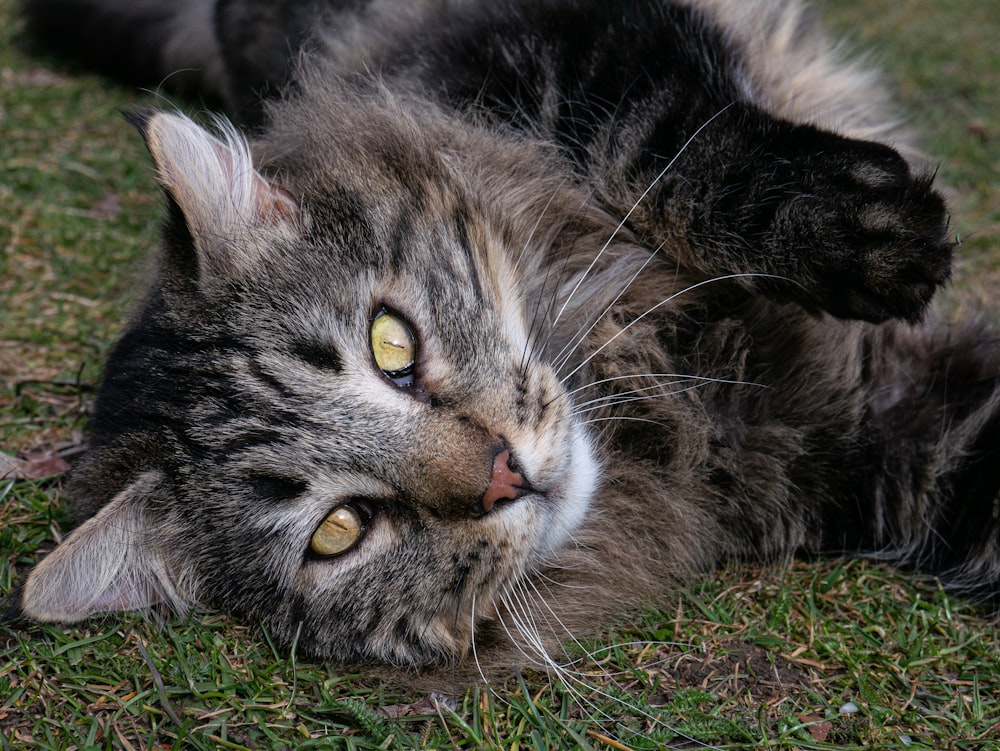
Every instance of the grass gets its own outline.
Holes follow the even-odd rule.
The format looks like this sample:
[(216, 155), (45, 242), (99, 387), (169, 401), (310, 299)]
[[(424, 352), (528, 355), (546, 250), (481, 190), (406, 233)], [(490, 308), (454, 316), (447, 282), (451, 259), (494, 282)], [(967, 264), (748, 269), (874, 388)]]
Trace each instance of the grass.
[[(49, 749), (292, 748), (637, 748), (717, 746), (734, 749), (984, 749), (1000, 747), (1000, 629), (995, 618), (925, 582), (861, 561), (821, 561), (768, 568), (734, 568), (695, 585), (627, 631), (610, 636), (575, 686), (562, 686), (530, 672), (491, 693), (474, 687), (447, 695), (425, 695), (281, 654), (223, 616), (205, 614), (186, 622), (122, 615), (72, 628), (0, 626), (0, 747)], [(17, 49), (12, 0), (0, 0), (0, 409), (0, 445), (7, 453), (44, 454), (77, 446), (103, 355), (123, 320), (156, 232), (160, 200), (139, 138), (115, 112), (153, 98), (25, 56)], [(953, 195), (954, 226), (964, 239), (955, 294), (965, 311), (989, 303), (1000, 277), (1000, 22), (987, 4), (966, 0), (839, 0), (826, 10), (830, 21), (887, 68)], [(25, 570), (68, 527), (57, 478), (0, 481), (0, 592), (8, 593)]]

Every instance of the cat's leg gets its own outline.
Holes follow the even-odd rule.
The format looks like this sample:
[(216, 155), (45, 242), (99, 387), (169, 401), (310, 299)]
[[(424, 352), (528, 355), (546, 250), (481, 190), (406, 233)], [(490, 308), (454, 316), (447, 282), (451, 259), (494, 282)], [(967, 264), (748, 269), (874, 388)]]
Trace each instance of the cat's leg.
[(891, 327), (868, 331), (867, 381), (868, 403), (863, 429), (870, 459), (868, 478), (855, 468), (864, 490), (857, 496), (864, 501), (845, 505), (826, 519), (826, 549), (832, 551), (856, 550), (940, 576), (947, 586), (993, 598), (1000, 592), (1000, 338), (981, 330), (957, 331), (928, 325), (919, 327)]
[[(524, 127), (533, 137), (542, 134), (558, 146), (607, 208), (651, 248), (664, 247), (671, 259), (706, 278), (744, 274), (735, 283), (780, 302), (790, 301), (841, 317), (880, 321), (891, 318), (918, 319), (936, 288), (948, 278), (952, 251), (946, 206), (926, 175), (915, 174), (900, 154), (885, 144), (857, 140), (771, 114), (768, 100), (746, 84), (747, 69), (758, 63), (715, 24), (710, 9), (686, 3), (636, 3), (623, 6), (593, 3), (551, 6), (537, 3), (520, 9), (532, 22), (499, 35), (489, 26), (442, 48), (461, 52), (437, 59), (430, 71), (450, 102), (489, 109), (504, 126)], [(815, 98), (836, 113), (839, 84), (818, 76), (811, 85)], [(783, 21), (774, 23), (772, 33), (797, 26), (796, 3), (769, 5)], [(821, 45), (807, 55), (823, 68), (838, 69)], [(800, 59), (793, 55), (787, 62), (790, 79)], [(845, 122), (854, 122), (848, 107)]]
[[(630, 209), (630, 224), (652, 244), (669, 243), (685, 264), (708, 276), (747, 275), (739, 283), (778, 302), (794, 301), (813, 311), (823, 310), (840, 317), (879, 321), (892, 318), (918, 319), (932, 294), (949, 276), (952, 246), (944, 201), (931, 186), (931, 177), (915, 174), (896, 150), (881, 144), (849, 139), (813, 127), (786, 123), (748, 105), (735, 104), (706, 119), (679, 148), (675, 130), (659, 133), (656, 125), (632, 146), (632, 163), (621, 174), (629, 176), (611, 200)], [(626, 201), (644, 195), (630, 208)]]

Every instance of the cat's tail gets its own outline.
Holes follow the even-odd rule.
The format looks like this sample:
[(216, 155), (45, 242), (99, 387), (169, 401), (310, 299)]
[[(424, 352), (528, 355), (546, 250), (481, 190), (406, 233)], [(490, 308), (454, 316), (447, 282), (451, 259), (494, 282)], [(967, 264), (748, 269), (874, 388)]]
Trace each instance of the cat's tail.
[(202, 94), (224, 98), (228, 87), (226, 68), (216, 32), (217, 3), (213, 0), (22, 0), (22, 11), (28, 38), (37, 49), (71, 60), (92, 70), (124, 82), (177, 92)]

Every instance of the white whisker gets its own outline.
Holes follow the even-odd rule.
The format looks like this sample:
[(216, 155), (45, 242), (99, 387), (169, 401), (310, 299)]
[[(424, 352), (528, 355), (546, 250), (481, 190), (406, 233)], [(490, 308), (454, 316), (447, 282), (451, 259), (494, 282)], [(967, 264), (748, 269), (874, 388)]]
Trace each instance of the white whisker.
[[(549, 280), (552, 276), (553, 267), (549, 264), (541, 289), (536, 297), (535, 304), (529, 319), (531, 321), (526, 338), (524, 350), (522, 356), (520, 367), (523, 368), (533, 341), (536, 331), (540, 327), (542, 318), (539, 314), (542, 299), (548, 297), (549, 301), (545, 315), (549, 315), (556, 299), (555, 294), (549, 295), (544, 294), (545, 289), (549, 284)], [(559, 192), (560, 188), (566, 184), (567, 179), (563, 179), (557, 189), (553, 190), (531, 229), (515, 261), (513, 268), (515, 274), (519, 272), (522, 260), (529, 249), (543, 220)], [(553, 285), (558, 286), (558, 280)], [(564, 263), (569, 262), (567, 257)]]
[[(583, 591), (589, 588), (585, 585), (578, 585), (568, 584), (564, 582), (560, 582), (540, 572), (535, 574), (538, 579), (552, 586), (566, 589)], [(543, 561), (543, 565), (547, 568), (555, 568), (554, 566), (548, 565)]]
[(723, 281), (741, 278), (769, 278), (782, 279), (775, 275), (759, 273), (737, 273), (712, 278), (700, 281), (670, 295), (651, 307), (624, 326), (587, 357), (569, 373), (560, 379), (564, 383), (570, 378), (589, 363), (592, 359), (633, 326), (658, 309), (676, 299), (680, 296), (706, 285)]
[(771, 388), (765, 384), (747, 381), (724, 379), (684, 374), (662, 373), (645, 373), (643, 374), (630, 374), (603, 378), (580, 386), (568, 392), (571, 396), (589, 388), (622, 380), (628, 380), (644, 378), (672, 378), (684, 381), (689, 380), (695, 380), (732, 385), (753, 386), (763, 388)]
[[(571, 355), (594, 329), (607, 313), (611, 311), (636, 279), (640, 277), (642, 273), (659, 251), (657, 246), (641, 265), (624, 284), (615, 297), (588, 326), (586, 320), (582, 323), (559, 352), (552, 358), (553, 366), (557, 372), (565, 365)], [(552, 324), (552, 330), (555, 330), (556, 320)]]
[(662, 381), (647, 386), (630, 389), (626, 391), (610, 393), (581, 402), (574, 404), (576, 410), (598, 404), (610, 402), (629, 397), (635, 395), (642, 394), (666, 387), (683, 385), (695, 381), (702, 382), (698, 379), (688, 378), (680, 378), (670, 381)]
[(654, 420), (643, 418), (623, 416), (609, 416), (607, 417), (593, 418), (583, 421), (586, 424), (590, 424), (613, 421), (629, 421), (653, 424), (668, 430), (670, 428), (664, 423)]
[[(573, 697), (576, 702), (590, 714), (591, 719), (608, 723), (628, 734), (637, 732), (599, 706), (592, 697), (597, 696), (645, 718), (654, 725), (662, 727), (687, 742), (699, 743), (678, 729), (669, 725), (659, 716), (644, 709), (635, 702), (600, 687), (594, 681), (603, 680), (625, 693), (616, 679), (632, 675), (631, 671), (609, 671), (600, 666), (600, 656), (621, 649), (633, 647), (682, 646), (688, 647), (692, 645), (661, 642), (629, 641), (602, 647), (596, 650), (587, 650), (575, 637), (551, 606), (534, 581), (520, 581), (503, 598), (506, 611), (514, 623), (515, 629), (530, 641), (532, 650), (538, 650), (538, 658), (531, 663), (544, 668), (548, 674), (557, 678), (561, 687)], [(557, 662), (544, 650), (537, 627), (537, 618), (540, 614), (558, 641), (570, 641), (581, 653), (580, 657), (564, 662)], [(527, 610), (528, 602), (534, 602), (542, 608), (542, 612), (530, 615)], [(587, 662), (594, 665), (596, 670), (578, 670)], [(642, 665), (647, 669), (662, 663), (666, 660), (660, 660)], [(523, 632), (530, 622), (530, 635)], [(712, 747), (698, 743), (703, 749)]]
[(600, 250), (595, 256), (586, 270), (566, 299), (553, 321), (553, 328), (558, 321), (587, 276), (642, 202), (662, 178), (672, 167), (693, 141), (715, 120), (732, 107), (734, 103), (730, 103), (723, 107), (700, 125), (678, 150), (674, 156), (649, 184), (625, 215)]
[(629, 403), (653, 400), (676, 395), (699, 389), (708, 384), (702, 383), (698, 383), (686, 387), (654, 394), (649, 394), (641, 396), (636, 396), (612, 395), (601, 400), (593, 400), (593, 402), (602, 402), (593, 404), (585, 409), (574, 409), (574, 415), (580, 415)]
[(529, 638), (530, 635), (519, 617), (511, 600), (511, 591), (498, 596), (504, 607), (504, 613), (511, 618), (518, 636), (524, 637), (535, 651), (535, 654), (529, 654), (525, 649), (525, 644), (511, 632), (510, 627), (501, 614), (499, 618), (501, 625), (514, 646), (529, 664), (542, 668), (547, 668), (547, 663), (538, 656), (548, 657), (543, 647), (537, 643), (536, 638)]
[(476, 623), (476, 606), (477, 602), (475, 589), (473, 589), (471, 600), (471, 625), (470, 636), (474, 662), (484, 685), (488, 686), (490, 685), (484, 671), (478, 654), (475, 629)]

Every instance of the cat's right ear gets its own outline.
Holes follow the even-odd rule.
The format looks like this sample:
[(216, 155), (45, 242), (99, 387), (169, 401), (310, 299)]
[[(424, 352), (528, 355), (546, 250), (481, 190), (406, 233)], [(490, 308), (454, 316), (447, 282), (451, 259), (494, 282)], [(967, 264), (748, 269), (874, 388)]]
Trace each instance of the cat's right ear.
[(126, 115), (143, 136), (155, 163), (160, 181), (179, 210), (197, 255), (198, 270), (201, 277), (230, 277), (255, 268), (264, 255), (298, 236), (299, 207), (289, 193), (272, 183), (255, 169), (247, 140), (227, 121), (219, 120), (214, 135), (181, 114), (149, 110)]

